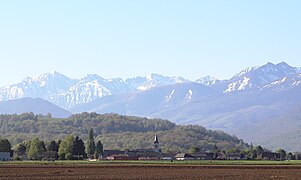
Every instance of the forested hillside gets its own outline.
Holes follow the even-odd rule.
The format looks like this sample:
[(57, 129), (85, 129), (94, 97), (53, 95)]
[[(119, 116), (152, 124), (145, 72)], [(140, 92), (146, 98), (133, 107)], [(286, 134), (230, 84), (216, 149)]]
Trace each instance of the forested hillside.
[(63, 139), (69, 134), (82, 136), (84, 140), (86, 140), (89, 128), (93, 128), (95, 132), (96, 140), (102, 140), (105, 149), (123, 149), (144, 148), (148, 148), (152, 147), (153, 139), (155, 133), (159, 136), (159, 140), (163, 151), (187, 151), (192, 146), (197, 146), (204, 150), (211, 150), (215, 143), (221, 149), (235, 147), (239, 146), (240, 140), (221, 131), (217, 131), (207, 130), (200, 126), (179, 126), (166, 120), (141, 118), (142, 117), (125, 116), (114, 114), (106, 114), (102, 115), (94, 113), (85, 113), (77, 114), (65, 119), (56, 119), (48, 116), (36, 115), (32, 113), (26, 113), (19, 115), (0, 115), (0, 138), (8, 138), (13, 144), (20, 143), (26, 140), (31, 140), (37, 137), (46, 141)]

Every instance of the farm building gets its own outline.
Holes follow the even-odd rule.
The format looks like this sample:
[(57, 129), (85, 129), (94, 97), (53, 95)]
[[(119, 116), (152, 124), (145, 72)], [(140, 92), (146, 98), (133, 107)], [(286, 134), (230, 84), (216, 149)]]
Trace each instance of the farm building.
[(226, 154), (224, 152), (220, 152), (218, 153), (217, 153), (216, 157), (213, 159), (218, 160), (226, 160), (227, 158)]
[(244, 158), (242, 154), (240, 153), (230, 153), (226, 155), (226, 159), (229, 160), (239, 160)]
[(10, 156), (10, 152), (0, 152), (0, 161), (9, 161), (11, 159)]
[(162, 160), (173, 161), (175, 157), (175, 155), (173, 154), (162, 154), (161, 160), (162, 158)]
[(134, 150), (126, 152), (127, 153), (134, 155), (139, 157), (139, 160), (159, 160), (161, 158), (162, 154), (159, 152), (155, 152), (155, 151), (151, 149), (147, 149), (143, 150), (139, 149), (141, 150)]
[(103, 158), (106, 159), (107, 157), (118, 154), (125, 154), (125, 151), (113, 150), (104, 150), (103, 155), (102, 159)]
[(175, 158), (175, 159), (179, 161), (188, 160), (193, 160), (197, 159), (193, 156), (189, 154), (185, 153), (180, 153), (176, 155)]
[(112, 155), (106, 158), (109, 160), (138, 160), (138, 157), (136, 156), (131, 156), (127, 154), (115, 154), (117, 155)]
[(281, 155), (282, 154), (270, 152), (264, 152), (260, 154), (257, 156), (257, 159), (268, 160), (282, 160)]
[(294, 159), (297, 160), (301, 160), (301, 153), (295, 153), (294, 155)]
[(201, 153), (189, 154), (194, 157), (195, 157), (196, 160), (213, 160), (213, 153), (209, 153), (203, 152), (205, 153)]

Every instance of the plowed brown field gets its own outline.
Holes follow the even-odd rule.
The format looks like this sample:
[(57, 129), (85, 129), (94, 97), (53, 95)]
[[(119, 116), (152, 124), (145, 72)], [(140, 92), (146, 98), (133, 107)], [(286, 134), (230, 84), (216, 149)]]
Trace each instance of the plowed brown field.
[(183, 180), (190, 179), (263, 179), (301, 179), (301, 166), (295, 165), (290, 165), (286, 166), (282, 165), (103, 165), (99, 164), (67, 165), (57, 165), (19, 164), (0, 164), (0, 179), (77, 179), (179, 179)]

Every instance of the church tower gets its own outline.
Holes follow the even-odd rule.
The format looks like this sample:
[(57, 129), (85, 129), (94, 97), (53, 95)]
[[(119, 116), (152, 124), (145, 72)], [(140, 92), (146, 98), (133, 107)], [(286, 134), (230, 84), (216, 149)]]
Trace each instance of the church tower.
[(160, 148), (157, 134), (155, 134), (154, 143), (154, 151), (157, 152), (161, 152)]

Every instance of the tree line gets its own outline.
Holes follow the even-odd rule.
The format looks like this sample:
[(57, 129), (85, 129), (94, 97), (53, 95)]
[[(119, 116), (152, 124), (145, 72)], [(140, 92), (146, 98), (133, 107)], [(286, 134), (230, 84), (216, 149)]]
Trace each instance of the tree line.
[[(259, 159), (263, 159), (268, 158), (261, 155), (264, 153), (277, 153), (278, 155), (279, 160), (301, 160), (301, 152), (289, 152), (281, 148), (278, 149), (274, 152), (264, 148), (260, 145), (258, 145), (254, 147), (252, 142), (250, 146), (245, 146), (241, 139), (240, 145), (234, 148), (224, 149), (219, 149), (216, 144), (215, 144), (210, 152), (213, 153), (213, 158), (216, 159), (221, 155), (225, 158), (230, 155), (237, 154), (240, 158), (250, 160)], [(189, 152), (189, 153), (194, 154), (200, 153), (201, 151), (202, 150), (198, 147), (194, 145), (190, 147)], [(266, 160), (270, 160), (272, 159), (268, 159)]]
[(79, 138), (79, 136), (75, 136), (69, 135), (65, 139), (56, 141), (52, 140), (46, 143), (38, 138), (37, 137), (30, 141), (25, 141), (16, 145), (13, 149), (8, 139), (0, 139), (0, 152), (10, 152), (14, 160), (23, 160), (27, 159), (32, 160), (81, 160), (89, 158), (93, 158), (97, 159), (103, 155), (103, 145), (100, 140), (95, 143), (93, 129), (92, 127), (89, 131), (89, 137), (86, 146), (82, 139)]

